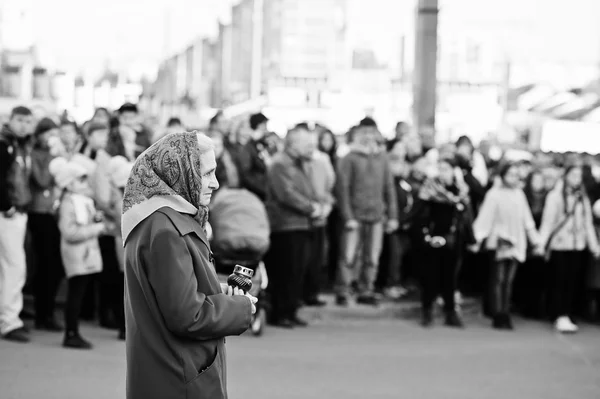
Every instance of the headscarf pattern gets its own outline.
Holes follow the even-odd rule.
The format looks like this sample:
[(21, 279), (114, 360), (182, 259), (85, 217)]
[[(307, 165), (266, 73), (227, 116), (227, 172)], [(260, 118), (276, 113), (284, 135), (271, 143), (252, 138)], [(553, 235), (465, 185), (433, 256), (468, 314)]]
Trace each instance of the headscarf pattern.
[(172, 208), (178, 212), (192, 214), (204, 229), (208, 215), (208, 208), (200, 205), (201, 193), (201, 176), (202, 178), (198, 132), (185, 132), (171, 134), (161, 139), (142, 154), (137, 160), (134, 165), (126, 186), (123, 201), (123, 214), (122, 229), (124, 242), (135, 227), (154, 212), (159, 209), (166, 206)]

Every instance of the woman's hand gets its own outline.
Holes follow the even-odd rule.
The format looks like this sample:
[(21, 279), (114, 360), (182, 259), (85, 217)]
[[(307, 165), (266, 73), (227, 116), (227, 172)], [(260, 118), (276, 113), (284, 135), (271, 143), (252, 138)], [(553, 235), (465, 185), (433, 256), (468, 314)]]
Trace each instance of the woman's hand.
[(250, 298), (252, 309), (252, 314), (256, 314), (256, 308), (255, 304), (257, 303), (258, 299), (250, 294), (245, 292), (237, 287), (234, 287), (236, 288), (230, 286), (225, 283), (221, 283), (221, 286), (223, 293), (229, 296), (246, 296), (249, 300)]

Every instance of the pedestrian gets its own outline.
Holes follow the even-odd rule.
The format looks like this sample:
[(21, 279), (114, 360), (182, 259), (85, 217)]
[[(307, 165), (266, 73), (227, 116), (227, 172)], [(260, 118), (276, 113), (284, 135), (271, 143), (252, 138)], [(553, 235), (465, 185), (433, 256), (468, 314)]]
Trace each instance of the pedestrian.
[(127, 399), (200, 398), (227, 399), (225, 348), (225, 336), (241, 334), (249, 328), (255, 300), (240, 290), (222, 287), (216, 274), (210, 245), (205, 230), (211, 193), (219, 187), (215, 175), (216, 163), (213, 144), (207, 136), (193, 132), (170, 134), (157, 142), (136, 161), (125, 190), (123, 203), (122, 232), (125, 248), (125, 265), (126, 287), (125, 301), (127, 345)]
[(33, 131), (33, 116), (30, 109), (20, 106), (13, 109), (8, 123), (1, 128), (0, 135), (0, 333), (4, 339), (19, 342), (29, 342), (29, 336), (19, 315), (23, 308), (23, 296), (22, 292), (26, 279), (26, 261), (24, 245), (27, 226), (27, 216), (26, 211), (31, 201), (30, 177), (31, 173), (31, 148), (29, 138)]
[(549, 258), (550, 273), (552, 274), (552, 285), (553, 309), (556, 316), (555, 327), (558, 332), (565, 333), (573, 333), (578, 331), (578, 326), (573, 322), (574, 300), (577, 290), (582, 288), (577, 284), (584, 272), (587, 262), (588, 250), (596, 258), (600, 257), (600, 248), (594, 227), (592, 210), (589, 198), (583, 186), (583, 175), (581, 166), (575, 164), (565, 167), (564, 176), (547, 196), (540, 231), (543, 247)]
[(499, 176), (501, 180), (501, 184), (491, 189), (486, 196), (473, 226), (476, 242), (480, 243), (486, 240), (486, 250), (491, 251), (493, 255), (490, 288), (492, 297), (493, 319), (493, 327), (497, 329), (514, 329), (510, 313), (513, 282), (519, 263), (524, 263), (526, 259), (528, 239), (535, 248), (539, 245), (539, 236), (525, 194), (520, 188), (520, 182), (519, 170), (515, 164), (507, 163), (500, 168)]
[(271, 228), (271, 244), (265, 260), (270, 282), (269, 287), (272, 303), (271, 324), (284, 328), (290, 328), (307, 325), (306, 321), (299, 318), (297, 314), (302, 296), (307, 270), (314, 248), (312, 247), (316, 220), (324, 219), (328, 214), (327, 206), (319, 201), (312, 181), (313, 169), (312, 158), (316, 142), (315, 133), (302, 126), (290, 130), (286, 136), (285, 150), (275, 156), (267, 177), (267, 197), (266, 206)]
[(250, 116), (250, 128), (252, 132), (250, 139), (237, 154), (241, 184), (241, 187), (250, 191), (256, 195), (264, 202), (266, 198), (266, 181), (267, 169), (271, 162), (272, 158), (268, 151), (268, 147), (265, 138), (267, 131), (267, 125), (268, 119), (263, 113), (258, 113)]
[(105, 209), (105, 217), (113, 229), (109, 230), (106, 235), (99, 238), (100, 247), (103, 261), (103, 270), (101, 274), (101, 294), (106, 302), (106, 306), (114, 318), (115, 325), (119, 331), (118, 338), (125, 341), (124, 286), (124, 255), (121, 231), (121, 217), (124, 190), (134, 164), (130, 162), (124, 157), (118, 156), (110, 159), (107, 169), (110, 186), (110, 196), (108, 205)]
[(38, 124), (34, 133), (34, 145), (31, 156), (32, 164), (31, 186), (32, 200), (28, 215), (28, 224), (32, 245), (35, 250), (35, 270), (33, 278), (33, 284), (35, 303), (35, 325), (37, 329), (55, 332), (62, 332), (62, 326), (56, 321), (54, 313), (56, 297), (60, 282), (64, 276), (64, 270), (60, 250), (60, 233), (55, 212), (55, 203), (57, 196), (54, 180), (49, 170), (50, 163), (54, 157), (50, 145), (58, 139), (58, 127), (50, 118), (44, 118)]
[[(308, 263), (303, 295), (305, 305), (321, 307), (327, 303), (319, 298), (322, 288), (323, 274), (323, 266), (325, 265), (327, 236), (327, 223), (335, 202), (334, 198), (335, 172), (329, 156), (315, 148), (310, 160), (312, 172), (310, 176), (317, 201), (324, 206), (324, 211), (321, 217), (313, 220), (313, 228), (312, 259)], [(315, 147), (317, 146), (316, 133), (313, 140)]]
[(419, 194), (419, 200), (407, 221), (415, 224), (420, 231), (420, 248), (422, 252), (422, 256), (420, 268), (422, 316), (422, 325), (427, 328), (433, 324), (433, 303), (441, 292), (444, 303), (445, 324), (450, 327), (462, 328), (464, 325), (456, 310), (455, 293), (457, 285), (458, 257), (460, 249), (457, 245), (461, 242), (469, 242), (469, 239), (461, 237), (464, 232), (462, 226), (469, 224), (469, 211), (468, 188), (457, 179), (455, 171), (456, 163), (455, 158), (451, 156), (445, 156), (438, 159), (437, 170), (437, 177), (428, 179), (421, 188)]
[(102, 268), (102, 260), (98, 242), (98, 237), (107, 230), (107, 224), (98, 221), (94, 204), (93, 193), (88, 180), (93, 164), (91, 160), (81, 157), (68, 161), (60, 156), (50, 162), (49, 169), (58, 187), (61, 191), (58, 218), (61, 237), (61, 253), (66, 275), (68, 280), (68, 289), (65, 310), (65, 334), (63, 344), (65, 348), (84, 349), (91, 349), (93, 345), (82, 337), (79, 330), (79, 319), (85, 293), (93, 274), (101, 272)]
[[(348, 306), (354, 276), (358, 275), (358, 304), (377, 305), (379, 301), (373, 290), (377, 276), (384, 232), (392, 232), (398, 228), (396, 191), (386, 152), (382, 151), (377, 140), (381, 136), (373, 126), (359, 126), (355, 131), (349, 153), (339, 161), (338, 172), (337, 198), (345, 230), (342, 239), (342, 247), (338, 269), (338, 277), (336, 291), (336, 303), (341, 306)], [(356, 274), (354, 268), (356, 264), (359, 269)]]

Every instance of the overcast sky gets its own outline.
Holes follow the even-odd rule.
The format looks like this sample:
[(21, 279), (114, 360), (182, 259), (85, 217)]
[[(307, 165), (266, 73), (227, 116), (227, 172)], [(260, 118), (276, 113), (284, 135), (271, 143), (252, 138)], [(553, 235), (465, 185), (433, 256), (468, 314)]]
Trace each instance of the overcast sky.
[[(162, 58), (167, 47), (172, 51), (182, 48), (195, 37), (215, 33), (217, 18), (228, 21), (231, 4), (238, 0), (0, 0), (0, 2), (31, 6), (33, 33), (45, 58), (63, 66), (68, 65), (73, 69), (102, 69), (106, 58), (115, 59), (117, 66), (151, 63)], [(441, 12), (441, 29), (462, 30), (464, 26), (495, 26), (511, 43), (516, 35), (522, 37), (524, 43), (534, 43), (540, 52), (570, 58), (582, 58), (596, 59), (600, 57), (600, 0), (440, 0)], [(352, 40), (357, 45), (370, 46), (384, 58), (401, 32), (412, 31), (415, 0), (346, 0), (352, 4), (351, 21), (353, 31)], [(170, 24), (169, 34), (164, 34)], [(313, 1), (318, 5), (319, 0), (303, 0)]]

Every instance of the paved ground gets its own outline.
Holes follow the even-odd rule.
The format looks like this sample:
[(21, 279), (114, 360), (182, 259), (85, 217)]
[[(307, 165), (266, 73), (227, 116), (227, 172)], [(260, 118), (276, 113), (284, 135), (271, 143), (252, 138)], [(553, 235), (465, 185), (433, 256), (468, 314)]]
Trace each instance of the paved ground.
[[(270, 328), (262, 338), (245, 336), (228, 340), (230, 397), (253, 399), (311, 398), (348, 399), (358, 398), (475, 399), (517, 398), (522, 399), (600, 399), (600, 331), (598, 327), (586, 326), (580, 334), (568, 337), (556, 335), (546, 325), (518, 320), (518, 330), (512, 333), (492, 331), (485, 322), (472, 315), (467, 331), (455, 331), (440, 327), (425, 331), (410, 321), (400, 320), (322, 320), (305, 330), (283, 331)], [(34, 333), (35, 341), (27, 346), (0, 341), (0, 399), (54, 398), (59, 399), (112, 399), (124, 397), (124, 344), (115, 340), (113, 332), (88, 326), (83, 333), (97, 345), (95, 351), (83, 352), (62, 349), (59, 345), (61, 336)]]

